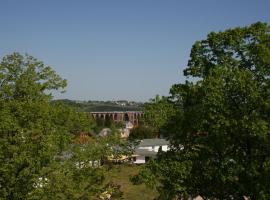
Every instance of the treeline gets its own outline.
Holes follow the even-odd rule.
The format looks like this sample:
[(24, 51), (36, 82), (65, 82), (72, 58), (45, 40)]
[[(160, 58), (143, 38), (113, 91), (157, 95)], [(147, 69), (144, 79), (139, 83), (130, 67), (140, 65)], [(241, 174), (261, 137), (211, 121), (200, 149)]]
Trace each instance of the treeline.
[(62, 102), (67, 105), (71, 106), (79, 111), (86, 112), (92, 112), (121, 111), (141, 111), (143, 110), (143, 106), (144, 104), (140, 102), (136, 102), (132, 101), (132, 102), (124, 100), (118, 101), (78, 101), (66, 99), (62, 99), (60, 100), (53, 100), (52, 103), (57, 102)]

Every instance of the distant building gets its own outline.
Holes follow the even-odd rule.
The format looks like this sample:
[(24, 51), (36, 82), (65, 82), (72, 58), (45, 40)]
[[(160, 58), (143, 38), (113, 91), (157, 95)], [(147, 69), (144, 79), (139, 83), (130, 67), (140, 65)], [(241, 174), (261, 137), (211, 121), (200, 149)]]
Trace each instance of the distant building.
[(136, 164), (142, 164), (146, 163), (149, 159), (157, 157), (156, 156), (156, 155), (158, 152), (160, 150), (165, 152), (169, 150), (169, 141), (162, 139), (154, 138), (156, 139), (146, 139), (142, 140), (136, 149), (132, 157), (133, 157), (133, 162)]
[(130, 133), (130, 130), (134, 128), (133, 122), (132, 124), (129, 120), (129, 122), (126, 122), (125, 127), (125, 128), (120, 129), (121, 138), (128, 138)]
[(106, 128), (102, 129), (98, 135), (98, 136), (103, 137), (111, 135), (112, 132), (110, 128)]
[(134, 128), (133, 122), (132, 124), (129, 120), (125, 125), (126, 125), (126, 129), (129, 129), (130, 130)]
[(121, 139), (122, 138), (128, 138), (130, 133), (130, 129), (124, 128), (119, 130), (120, 132)]

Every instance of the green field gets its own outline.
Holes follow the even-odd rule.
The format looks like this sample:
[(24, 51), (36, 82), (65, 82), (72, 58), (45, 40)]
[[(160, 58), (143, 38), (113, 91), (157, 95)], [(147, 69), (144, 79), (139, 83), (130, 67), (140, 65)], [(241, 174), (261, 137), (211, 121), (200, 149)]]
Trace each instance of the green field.
[(134, 165), (114, 165), (112, 169), (106, 173), (106, 183), (112, 182), (121, 186), (120, 190), (123, 192), (123, 199), (130, 200), (153, 200), (156, 196), (157, 198), (157, 192), (150, 188), (146, 187), (147, 186), (143, 184), (141, 185), (134, 185), (129, 181), (129, 177), (136, 174), (139, 170), (140, 166)]

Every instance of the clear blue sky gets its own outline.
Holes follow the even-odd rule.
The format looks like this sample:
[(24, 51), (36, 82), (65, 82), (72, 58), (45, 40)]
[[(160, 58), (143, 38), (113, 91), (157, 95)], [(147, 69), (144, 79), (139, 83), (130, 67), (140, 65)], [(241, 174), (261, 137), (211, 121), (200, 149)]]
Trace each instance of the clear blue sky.
[(65, 98), (81, 100), (114, 100), (123, 99), (141, 101), (146, 101), (157, 94), (167, 95), (172, 84), (182, 82), (186, 79), (182, 72), (187, 63), (191, 47), (194, 42), (205, 38), (210, 31), (218, 31), (237, 26), (244, 26), (259, 21), (270, 23), (270, 0), (219, 0), (132, 0), (42, 0), (0, 0), (0, 57), (15, 51), (32, 55), (43, 61), (68, 81), (67, 93), (63, 94), (56, 94), (56, 98)]

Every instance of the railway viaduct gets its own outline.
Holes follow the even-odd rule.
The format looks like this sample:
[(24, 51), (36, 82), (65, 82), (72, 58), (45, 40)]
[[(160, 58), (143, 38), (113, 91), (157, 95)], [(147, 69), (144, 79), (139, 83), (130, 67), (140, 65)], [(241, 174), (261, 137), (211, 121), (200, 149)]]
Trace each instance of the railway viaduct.
[(140, 118), (145, 114), (141, 111), (111, 111), (107, 112), (91, 112), (91, 114), (96, 120), (96, 118), (100, 118), (105, 120), (107, 116), (113, 120), (113, 122), (130, 122), (135, 126), (137, 126), (139, 123), (139, 118)]

